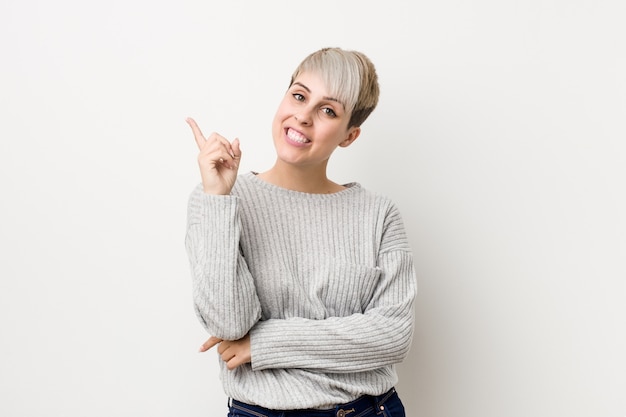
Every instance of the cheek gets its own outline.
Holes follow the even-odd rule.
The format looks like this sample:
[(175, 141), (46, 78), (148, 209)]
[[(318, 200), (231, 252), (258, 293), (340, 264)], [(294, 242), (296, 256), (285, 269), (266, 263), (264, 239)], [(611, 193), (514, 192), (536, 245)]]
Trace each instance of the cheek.
[(275, 139), (281, 135), (282, 129), (282, 120), (278, 112), (276, 114), (272, 122), (272, 134), (274, 138)]
[(272, 132), (275, 138), (278, 137), (275, 135), (282, 135), (283, 126), (283, 122), (291, 116), (288, 106), (285, 105), (284, 100), (279, 106), (276, 111), (272, 123)]
[(346, 138), (346, 133), (334, 126), (327, 126), (324, 130), (319, 132), (320, 136), (323, 136), (327, 138), (326, 143), (330, 146), (336, 146), (340, 143)]

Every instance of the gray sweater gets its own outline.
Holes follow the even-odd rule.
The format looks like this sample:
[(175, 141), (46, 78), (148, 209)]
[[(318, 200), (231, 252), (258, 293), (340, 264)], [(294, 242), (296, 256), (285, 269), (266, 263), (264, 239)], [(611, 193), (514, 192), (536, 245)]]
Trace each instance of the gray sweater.
[(198, 185), (189, 198), (186, 244), (192, 272), (194, 305), (199, 319), (210, 334), (226, 340), (236, 340), (250, 333), (252, 361), (229, 372), (221, 360), (221, 378), (226, 395), (237, 400), (274, 409), (327, 408), (334, 404), (348, 402), (364, 394), (381, 395), (398, 382), (394, 365), (402, 361), (409, 351), (413, 332), (413, 303), (417, 290), (412, 255), (399, 211), (389, 199), (366, 190), (356, 183), (347, 184), (345, 190), (331, 194), (309, 194), (280, 188), (264, 181), (249, 172), (240, 174), (230, 196), (206, 195)]

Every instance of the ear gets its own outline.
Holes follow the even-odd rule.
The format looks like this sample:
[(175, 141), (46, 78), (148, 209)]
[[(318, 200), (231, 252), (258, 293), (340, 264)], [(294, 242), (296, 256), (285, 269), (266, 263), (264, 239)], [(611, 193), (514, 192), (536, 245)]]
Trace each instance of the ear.
[(347, 137), (338, 145), (341, 147), (346, 147), (353, 143), (359, 136), (361, 131), (360, 127), (354, 127), (354, 126), (349, 129)]

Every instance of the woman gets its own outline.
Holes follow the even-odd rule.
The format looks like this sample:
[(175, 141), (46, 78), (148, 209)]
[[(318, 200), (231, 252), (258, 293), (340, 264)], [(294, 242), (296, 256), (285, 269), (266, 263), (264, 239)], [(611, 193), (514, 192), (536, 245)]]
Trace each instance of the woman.
[(198, 158), (202, 182), (190, 195), (186, 244), (192, 270), (194, 303), (197, 315), (211, 336), (199, 349), (205, 352), (216, 345), (221, 359), (221, 380), (229, 401), (230, 416), (282, 416), (286, 410), (289, 416), (404, 416), (404, 408), (394, 388), (398, 378), (393, 366), (403, 360), (410, 349), (413, 327), (413, 301), (417, 292), (412, 257), (399, 210), (388, 198), (365, 190), (356, 182), (341, 185), (327, 178), (327, 164), (336, 147), (347, 147), (359, 137), (361, 126), (377, 105), (379, 89), (375, 67), (363, 53), (326, 47), (307, 56), (294, 72), (288, 89), (277, 110), (272, 127), (276, 158), (274, 165), (263, 173), (237, 173), (242, 154), (238, 139), (231, 141), (213, 132), (206, 139), (193, 119), (187, 119), (200, 150)]

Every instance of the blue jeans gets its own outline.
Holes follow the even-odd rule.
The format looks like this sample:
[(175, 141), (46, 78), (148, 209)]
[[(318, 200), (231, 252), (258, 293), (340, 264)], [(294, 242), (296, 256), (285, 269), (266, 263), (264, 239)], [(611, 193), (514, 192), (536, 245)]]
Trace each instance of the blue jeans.
[(338, 405), (331, 409), (319, 410), (314, 409), (304, 410), (273, 410), (262, 407), (251, 405), (234, 400), (229, 400), (229, 410), (228, 417), (405, 417), (405, 412), (404, 407), (394, 388), (386, 393), (379, 396), (363, 396), (354, 401), (344, 404)]

